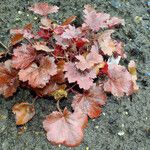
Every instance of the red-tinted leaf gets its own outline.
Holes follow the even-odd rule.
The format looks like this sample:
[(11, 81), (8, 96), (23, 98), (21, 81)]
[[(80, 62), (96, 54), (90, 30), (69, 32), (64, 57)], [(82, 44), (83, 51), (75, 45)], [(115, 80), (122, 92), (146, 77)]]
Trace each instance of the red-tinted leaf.
[(85, 71), (83, 72), (77, 69), (74, 63), (68, 62), (70, 63), (66, 63), (64, 69), (65, 72), (66, 70), (65, 77), (66, 78), (67, 78), (69, 82), (69, 83), (78, 82), (76, 83), (80, 86), (79, 87), (84, 89), (87, 90), (92, 86), (93, 86), (93, 79), (96, 78), (96, 71), (94, 69), (87, 71)]
[(16, 68), (17, 69), (23, 69), (30, 65), (32, 63), (36, 56), (36, 53), (33, 47), (30, 45), (23, 44), (23, 45), (18, 47), (15, 49), (14, 50), (12, 60), (12, 67)]
[(16, 119), (16, 125), (23, 125), (32, 119), (35, 114), (35, 110), (33, 105), (26, 102), (21, 102), (23, 103), (15, 104), (12, 109), (13, 113), (17, 116), (15, 117)]
[(79, 61), (80, 62), (76, 62), (76, 67), (81, 70), (84, 71), (85, 69), (89, 69), (95, 65), (101, 63), (103, 60), (102, 56), (97, 52), (93, 50), (91, 50), (91, 51), (86, 57), (86, 58), (82, 55), (76, 56), (76, 57)]
[(38, 34), (38, 36), (44, 39), (48, 40), (52, 35), (52, 33), (48, 30), (44, 29), (40, 29), (37, 34)]
[(87, 116), (82, 114), (80, 111), (72, 113), (70, 112), (66, 109), (64, 109), (63, 113), (56, 111), (46, 117), (46, 118), (43, 122), (43, 126), (47, 133), (47, 139), (54, 144), (62, 144), (69, 147), (73, 147), (77, 146), (82, 142), (83, 138), (83, 130), (85, 127), (88, 121), (87, 118)]
[(106, 56), (106, 54), (110, 56), (113, 54), (114, 51), (115, 53), (116, 49), (115, 41), (112, 40), (111, 35), (113, 32), (114, 34), (114, 30), (107, 30), (105, 31), (99, 35), (99, 37), (98, 41), (101, 48), (101, 49)]
[(102, 28), (111, 27), (115, 26), (119, 24), (125, 25), (124, 24), (124, 20), (122, 19), (120, 19), (116, 17), (110, 18), (110, 15), (105, 13), (97, 12), (96, 11), (96, 10), (89, 5), (86, 5), (84, 10), (84, 14), (86, 26), (87, 24), (92, 30), (97, 31)]
[(6, 98), (11, 96), (15, 93), (18, 86), (19, 86), (19, 82), (17, 74), (18, 72), (15, 70), (11, 68), (11, 61), (9, 60), (4, 63), (0, 63), (0, 94), (1, 94)]
[(76, 110), (80, 109), (83, 113), (87, 114), (90, 118), (95, 118), (99, 117), (102, 111), (101, 108), (101, 106), (105, 104), (106, 100), (106, 94), (104, 92), (102, 85), (98, 85), (100, 86), (94, 86), (88, 91), (87, 91), (83, 94), (77, 94), (74, 96), (74, 100), (72, 104), (73, 109)]
[(40, 28), (47, 29), (45, 30), (52, 29), (52, 21), (46, 17), (42, 17), (41, 20), (42, 27), (41, 25)]
[(133, 84), (131, 75), (130, 74), (124, 66), (113, 64), (109, 64), (108, 69), (108, 74), (109, 76), (108, 81), (104, 83), (104, 90), (108, 92), (110, 92), (115, 96), (121, 97), (125, 95), (126, 93), (126, 95), (130, 95), (134, 92), (133, 88)]
[(29, 85), (30, 85), (34, 88), (43, 88), (46, 84), (47, 83), (48, 83), (51, 77), (52, 76), (56, 74), (57, 72), (57, 68), (55, 67), (57, 67), (54, 62), (54, 59), (48, 56), (41, 58), (40, 64), (38, 67), (37, 64), (33, 63), (28, 67), (25, 69), (21, 69), (19, 72), (19, 79), (24, 82), (27, 81), (28, 81)]
[(52, 81), (50, 81), (45, 87), (41, 89), (42, 88), (35, 88), (34, 91), (35, 91), (37, 95), (42, 97), (43, 96), (47, 96), (45, 95), (50, 96), (51, 96), (51, 94), (58, 90), (63, 89), (61, 90), (65, 90), (66, 86), (65, 84), (60, 85)]
[[(10, 34), (11, 34), (15, 37), (12, 37), (12, 41), (15, 40), (16, 42), (20, 35), (21, 38), (21, 34), (24, 38), (30, 39), (34, 37), (34, 36), (31, 31), (32, 27), (32, 24), (31, 23), (26, 25), (25, 24), (24, 28), (20, 29), (16, 28), (17, 29), (12, 29), (10, 30)], [(18, 41), (20, 42), (19, 39)], [(13, 45), (15, 45), (14, 43)]]
[(61, 36), (62, 38), (66, 39), (70, 39), (77, 38), (81, 32), (82, 31), (78, 28), (74, 28), (76, 27), (69, 25), (67, 29), (65, 29), (65, 30)]
[(108, 65), (109, 64), (105, 63), (104, 67), (100, 69), (99, 75), (103, 75), (104, 74), (108, 75)]
[(51, 13), (55, 13), (59, 11), (57, 10), (60, 9), (56, 6), (49, 5), (48, 3), (38, 3), (34, 4), (31, 8), (30, 6), (29, 10), (33, 11), (33, 12), (43, 16), (46, 16)]
[(50, 49), (47, 45), (46, 47), (46, 42), (36, 42), (33, 46), (37, 51), (41, 51), (39, 50), (47, 52), (51, 52), (55, 49)]

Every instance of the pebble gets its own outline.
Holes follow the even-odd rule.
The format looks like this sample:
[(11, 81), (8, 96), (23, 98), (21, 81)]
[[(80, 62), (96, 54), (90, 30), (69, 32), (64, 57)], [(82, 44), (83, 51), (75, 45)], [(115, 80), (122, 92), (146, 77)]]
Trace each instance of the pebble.
[(97, 129), (100, 127), (98, 125), (94, 127)]
[(138, 16), (137, 15), (134, 19), (134, 22), (138, 24), (142, 21), (142, 17)]
[(122, 136), (126, 133), (123, 131), (119, 131), (118, 134), (120, 136)]
[(101, 113), (105, 116), (107, 114), (103, 113)]
[(34, 17), (34, 20), (37, 20), (38, 18), (39, 17)]
[(24, 13), (22, 11), (18, 11), (18, 15), (19, 13), (20, 15)]
[(88, 148), (87, 146), (85, 150), (89, 150), (89, 146)]
[(121, 126), (123, 129), (124, 125), (124, 124), (122, 124)]

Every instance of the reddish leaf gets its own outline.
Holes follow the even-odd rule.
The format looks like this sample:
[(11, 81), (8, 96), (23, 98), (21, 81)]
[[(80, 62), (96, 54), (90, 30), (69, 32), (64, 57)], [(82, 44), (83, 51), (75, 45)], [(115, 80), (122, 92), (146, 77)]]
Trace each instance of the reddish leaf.
[(99, 35), (99, 37), (98, 41), (101, 48), (101, 49), (106, 56), (106, 54), (110, 56), (114, 53), (113, 52), (117, 51), (116, 50), (116, 45), (115, 41), (112, 40), (111, 35), (114, 31), (115, 30), (107, 30), (105, 31)]
[(42, 27), (41, 25), (40, 28), (47, 29), (45, 30), (52, 29), (52, 21), (46, 17), (42, 17), (41, 20)]
[(35, 4), (31, 7), (29, 7), (29, 10), (33, 11), (33, 12), (43, 16), (46, 16), (51, 13), (55, 13), (59, 11), (57, 10), (60, 9), (56, 6), (49, 5), (48, 3), (37, 3)]
[(35, 110), (33, 105), (26, 102), (21, 102), (23, 103), (15, 104), (12, 109), (13, 113), (17, 116), (15, 117), (16, 119), (16, 125), (23, 125), (32, 119), (35, 114)]
[(23, 44), (23, 45), (18, 47), (15, 49), (14, 50), (12, 60), (12, 67), (16, 68), (17, 69), (23, 69), (29, 66), (34, 60), (36, 56), (36, 53), (33, 47), (30, 45)]
[(54, 49), (50, 49), (47, 45), (46, 47), (46, 42), (36, 42), (33, 46), (37, 51), (41, 51), (40, 50), (47, 52), (51, 52), (55, 50)]
[(85, 5), (84, 14), (86, 26), (87, 24), (92, 30), (97, 31), (102, 28), (111, 27), (115, 26), (119, 24), (125, 25), (124, 24), (124, 20), (122, 19), (120, 19), (116, 17), (110, 18), (110, 15), (109, 14), (98, 12), (97, 14), (96, 10), (89, 5)]
[(102, 67), (99, 73), (99, 75), (105, 74), (108, 75), (108, 64), (106, 62), (103, 68)]
[[(18, 38), (19, 38), (19, 35), (21, 38), (21, 34), (24, 38), (30, 39), (34, 37), (35, 36), (31, 33), (32, 25), (31, 23), (26, 25), (25, 24), (24, 28), (20, 29), (16, 28), (17, 29), (12, 29), (10, 30), (10, 34), (14, 35), (14, 37), (12, 37), (12, 40), (14, 40)], [(19, 39), (18, 41), (20, 42)], [(14, 45), (17, 43), (13, 44)]]
[(106, 21), (110, 18), (110, 15), (109, 14), (101, 13), (97, 13), (95, 9), (93, 9), (90, 5), (86, 5), (84, 11), (85, 22), (92, 30), (97, 31), (101, 28), (107, 27)]
[(41, 89), (42, 88), (35, 88), (34, 91), (35, 91), (37, 95), (42, 97), (43, 96), (47, 96), (45, 95), (50, 96), (51, 96), (51, 94), (58, 90), (62, 90), (60, 89), (65, 90), (66, 86), (65, 84), (60, 85), (52, 81), (50, 81), (45, 87)]
[(11, 96), (15, 93), (17, 88), (19, 85), (19, 81), (17, 75), (18, 72), (15, 70), (11, 68), (11, 61), (9, 60), (4, 63), (0, 63), (0, 94), (1, 94), (6, 98)]
[(44, 29), (40, 29), (37, 34), (38, 34), (38, 36), (46, 40), (48, 40), (52, 35), (52, 33), (48, 30)]
[(124, 19), (120, 19), (116, 17), (112, 17), (111, 19), (107, 21), (107, 24), (109, 28), (111, 28), (118, 25), (123, 25), (124, 27), (125, 23)]
[(14, 45), (20, 42), (24, 39), (23, 34), (16, 34), (12, 36), (11, 39), (11, 44)]
[(69, 82), (69, 83), (78, 82), (76, 83), (80, 86), (78, 87), (85, 89), (83, 90), (88, 90), (92, 85), (93, 87), (93, 79), (96, 78), (96, 70), (94, 69), (87, 71), (83, 71), (83, 72), (76, 68), (75, 64), (70, 62), (68, 63), (66, 63), (64, 69), (65, 72), (66, 70), (65, 77), (66, 78), (67, 78)]
[(124, 66), (113, 64), (109, 64), (108, 69), (108, 74), (109, 76), (108, 81), (104, 83), (104, 90), (108, 92), (110, 92), (115, 96), (121, 97), (125, 95), (126, 93), (126, 95), (130, 95), (134, 92), (133, 88), (133, 84), (131, 75), (130, 74)]
[(66, 29), (65, 30), (61, 36), (62, 38), (66, 39), (70, 39), (77, 38), (81, 32), (82, 31), (78, 28), (73, 27), (75, 26), (68, 25), (68, 28)]
[(101, 63), (103, 61), (103, 57), (99, 54), (97, 54), (99, 53), (93, 50), (91, 50), (91, 51), (86, 57), (86, 58), (82, 55), (76, 56), (76, 57), (79, 61), (80, 62), (76, 62), (76, 67), (81, 70), (84, 71), (85, 69), (89, 69), (95, 65)]
[(62, 61), (58, 61), (57, 66), (57, 74), (52, 77), (52, 81), (60, 84), (64, 83), (65, 81), (64, 70), (63, 72), (64, 68), (65, 62), (64, 60), (60, 60)]
[(43, 126), (47, 133), (47, 139), (54, 144), (62, 144), (69, 147), (73, 147), (77, 146), (82, 142), (83, 138), (83, 130), (85, 127), (88, 121), (87, 118), (87, 116), (83, 115), (80, 111), (72, 113), (70, 112), (65, 108), (63, 112), (63, 113), (56, 111), (46, 117), (46, 118), (43, 122)]
[(57, 72), (57, 68), (55, 67), (57, 67), (54, 62), (54, 58), (48, 56), (41, 58), (40, 64), (38, 67), (37, 64), (33, 63), (30, 66), (25, 69), (21, 69), (19, 72), (19, 79), (24, 82), (27, 81), (28, 81), (29, 85), (30, 85), (34, 88), (43, 88), (46, 84), (47, 83), (48, 83), (51, 77), (52, 76), (56, 74)]
[(71, 16), (65, 20), (62, 24), (62, 26), (65, 26), (70, 24), (75, 20), (77, 16)]
[(83, 113), (87, 114), (90, 118), (95, 118), (99, 117), (102, 111), (101, 108), (101, 106), (105, 104), (106, 100), (106, 95), (103, 89), (102, 85), (98, 85), (100, 86), (94, 86), (88, 91), (84, 92), (84, 94), (76, 94), (74, 97), (74, 99), (72, 105), (73, 109), (76, 110), (80, 109)]

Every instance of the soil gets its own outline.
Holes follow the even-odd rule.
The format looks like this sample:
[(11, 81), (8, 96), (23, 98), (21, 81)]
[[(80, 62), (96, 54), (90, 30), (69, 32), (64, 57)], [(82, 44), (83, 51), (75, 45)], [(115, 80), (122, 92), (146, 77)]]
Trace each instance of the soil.
[[(85, 137), (83, 142), (78, 148), (71, 148), (74, 150), (150, 150), (150, 77), (145, 74), (150, 72), (150, 5), (149, 7), (146, 0), (46, 0), (51, 4), (61, 7), (59, 13), (53, 15), (54, 20), (62, 21), (69, 16), (74, 15), (78, 17), (75, 24), (79, 25), (83, 19), (82, 14), (82, 9), (85, 4), (92, 4), (97, 9), (108, 13), (114, 16), (118, 16), (125, 19), (126, 25), (124, 27), (117, 29), (114, 38), (119, 39), (125, 43), (125, 50), (127, 53), (128, 57), (123, 63), (127, 64), (131, 58), (137, 62), (138, 74), (138, 84), (140, 88), (139, 92), (131, 96), (118, 99), (112, 96), (109, 96), (107, 104), (103, 108), (102, 116), (94, 120), (89, 120), (88, 126), (85, 131)], [(12, 97), (6, 100), (1, 95), (0, 100), (0, 150), (66, 150), (70, 149), (63, 146), (56, 147), (50, 144), (47, 140), (42, 125), (42, 121), (46, 115), (55, 110), (55, 103), (51, 98), (40, 99), (39, 98), (35, 105), (36, 109), (36, 116), (28, 123), (23, 127), (16, 127), (14, 116), (12, 113), (11, 108), (15, 103), (25, 101), (32, 102), (34, 95), (29, 91), (25, 89), (18, 89), (17, 93)], [(7, 44), (9, 41), (9, 29), (16, 27), (21, 27), (30, 22), (37, 25), (39, 22), (39, 17), (31, 12), (29, 12), (27, 8), (38, 0), (0, 0), (0, 40)], [(68, 100), (64, 100), (61, 104), (62, 109), (65, 105), (70, 105), (71, 99), (70, 97)], [(0, 50), (4, 50), (1, 47)]]

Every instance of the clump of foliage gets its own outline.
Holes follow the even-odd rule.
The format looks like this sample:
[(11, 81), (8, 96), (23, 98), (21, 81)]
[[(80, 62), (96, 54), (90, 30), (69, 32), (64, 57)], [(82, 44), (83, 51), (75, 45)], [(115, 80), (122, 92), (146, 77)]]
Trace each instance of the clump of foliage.
[[(53, 22), (48, 16), (48, 14), (57, 12), (59, 8), (56, 6), (51, 6), (46, 3), (38, 3), (29, 8), (32, 11), (42, 16), (38, 33), (33, 33), (31, 23), (20, 29), (11, 29), (10, 32), (12, 34), (11, 41), (11, 45), (12, 51), (9, 51), (10, 59), (0, 63), (0, 93), (6, 98), (12, 96), (16, 92), (17, 87), (21, 86), (29, 88), (37, 94), (37, 97), (52, 96), (57, 102), (58, 111), (55, 111), (48, 115), (43, 122), (43, 126), (47, 134), (47, 139), (54, 144), (62, 144), (71, 147), (77, 146), (82, 142), (85, 128), (88, 122), (88, 117), (93, 119), (99, 117), (102, 111), (102, 106), (105, 105), (107, 98), (107, 93), (111, 93), (115, 96), (119, 97), (132, 94), (139, 89), (136, 83), (137, 77), (135, 61), (131, 60), (127, 68), (119, 64), (120, 60), (127, 57), (123, 49), (123, 43), (119, 41), (112, 39), (111, 35), (115, 32), (115, 28), (125, 24), (123, 19), (112, 17), (108, 14), (97, 11), (89, 5), (86, 5), (83, 11), (84, 13), (84, 23), (78, 27), (71, 25), (76, 18), (76, 16), (72, 16), (66, 19), (66, 21), (60, 24)], [(23, 125), (33, 118), (35, 111), (34, 105), (27, 102), (23, 102), (13, 106), (12, 110), (16, 117), (16, 125)], [(69, 111), (67, 107), (63, 110), (60, 109), (59, 104), (60, 100), (64, 99), (72, 92), (74, 95), (72, 103), (73, 112)]]

